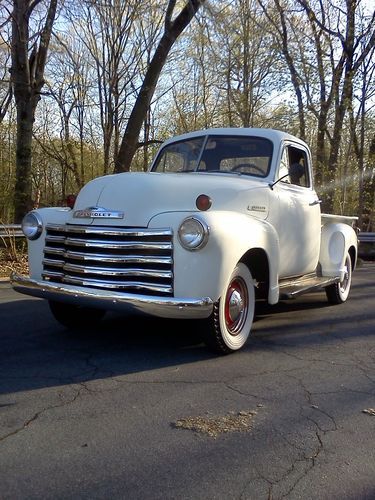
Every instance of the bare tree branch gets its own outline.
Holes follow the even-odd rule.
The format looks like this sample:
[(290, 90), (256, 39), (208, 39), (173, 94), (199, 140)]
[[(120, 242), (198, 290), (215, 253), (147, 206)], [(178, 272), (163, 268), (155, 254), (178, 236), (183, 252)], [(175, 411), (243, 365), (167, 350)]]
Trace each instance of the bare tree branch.
[(167, 25), (153, 56), (150, 62), (139, 93), (129, 119), (120, 147), (115, 163), (115, 172), (119, 172), (129, 170), (131, 162), (135, 153), (139, 135), (158, 81), (161, 72), (167, 59), (169, 53), (176, 40), (182, 32), (188, 25), (205, 0), (187, 0), (183, 8), (171, 24)]

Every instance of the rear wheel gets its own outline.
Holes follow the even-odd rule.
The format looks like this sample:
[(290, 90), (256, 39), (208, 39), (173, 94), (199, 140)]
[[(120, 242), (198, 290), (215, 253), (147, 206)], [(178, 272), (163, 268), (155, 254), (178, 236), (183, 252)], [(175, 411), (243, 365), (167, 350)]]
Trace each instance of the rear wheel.
[(246, 265), (242, 263), (238, 263), (231, 276), (227, 285), (221, 297), (214, 305), (213, 313), (207, 321), (206, 328), (204, 334), (205, 343), (213, 350), (222, 354), (227, 354), (240, 349), (246, 342), (249, 336), (253, 320), (255, 300), (255, 294), (252, 276)]
[(340, 304), (346, 301), (349, 295), (351, 285), (352, 277), (352, 262), (351, 257), (348, 251), (345, 262), (345, 270), (343, 279), (339, 282), (329, 286), (325, 288), (326, 293), (328, 301), (332, 304)]
[(96, 308), (83, 307), (76, 305), (53, 301), (49, 301), (49, 307), (55, 319), (64, 326), (71, 329), (85, 329), (94, 327), (102, 319), (106, 312), (105, 310), (96, 309)]

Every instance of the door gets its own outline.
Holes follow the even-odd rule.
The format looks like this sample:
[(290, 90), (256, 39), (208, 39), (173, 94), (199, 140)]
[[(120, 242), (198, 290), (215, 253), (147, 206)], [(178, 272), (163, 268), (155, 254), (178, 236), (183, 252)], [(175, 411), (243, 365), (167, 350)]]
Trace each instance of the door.
[(276, 179), (288, 175), (274, 186), (274, 190), (276, 198), (274, 207), (270, 216), (270, 221), (275, 227), (279, 237), (280, 249), (279, 277), (281, 278), (297, 276), (315, 271), (319, 259), (321, 226), (320, 205), (317, 195), (312, 186), (309, 152), (298, 144), (285, 144), (283, 150), (278, 174)]

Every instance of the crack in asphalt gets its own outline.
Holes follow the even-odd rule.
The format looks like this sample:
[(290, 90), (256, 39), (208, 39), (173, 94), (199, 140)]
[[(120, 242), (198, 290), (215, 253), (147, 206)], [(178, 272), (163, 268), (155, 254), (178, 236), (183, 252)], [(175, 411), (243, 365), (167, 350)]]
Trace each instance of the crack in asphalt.
[[(327, 432), (332, 432), (338, 430), (337, 424), (334, 418), (328, 413), (324, 410), (319, 407), (313, 400), (314, 396), (318, 396), (318, 395), (323, 393), (309, 391), (302, 380), (298, 378), (292, 377), (298, 382), (300, 386), (303, 390), (307, 401), (310, 407), (314, 412), (318, 412), (324, 415), (331, 421), (333, 425), (333, 429), (322, 429), (318, 423), (309, 416), (304, 417), (306, 418), (314, 423), (319, 430), (325, 434)], [(340, 390), (338, 391), (331, 391), (335, 393), (343, 392)], [(302, 412), (305, 410), (301, 407)]]
[[(305, 450), (304, 450), (292, 443), (281, 433), (279, 433), (291, 447), (302, 453), (292, 461), (291, 465), (287, 469), (278, 479), (272, 479), (264, 475), (256, 468), (258, 479), (260, 479), (268, 484), (268, 500), (281, 499), (288, 497), (300, 482), (300, 481), (306, 477), (316, 464), (316, 460), (324, 447), (323, 443), (318, 431), (316, 431), (315, 434), (318, 443), (314, 453), (306, 457)], [(298, 476), (284, 493), (280, 493), (275, 496), (275, 487), (280, 486), (291, 477), (296, 472)], [(251, 482), (250, 480), (245, 486), (239, 497), (241, 499), (247, 498), (245, 493), (248, 486)], [(303, 471), (299, 472), (296, 467), (301, 464), (306, 464)]]
[[(276, 499), (282, 499), (287, 498), (296, 488), (301, 481), (305, 478), (316, 465), (318, 457), (324, 448), (323, 437), (326, 433), (335, 431), (339, 428), (334, 418), (325, 411), (313, 404), (313, 397), (315, 394), (308, 390), (302, 380), (296, 377), (292, 377), (301, 387), (311, 410), (319, 412), (327, 417), (332, 423), (332, 428), (322, 428), (321, 424), (315, 420), (312, 416), (305, 414), (306, 408), (300, 406), (300, 415), (302, 419), (306, 419), (314, 425), (316, 429), (314, 434), (316, 438), (317, 444), (313, 453), (307, 454), (305, 449), (292, 442), (281, 432), (277, 432), (288, 445), (297, 451), (298, 455), (285, 472), (277, 480), (266, 476), (257, 470), (258, 478), (268, 483), (268, 500)], [(281, 490), (276, 494), (276, 487), (282, 487), (281, 485), (291, 478), (292, 474), (297, 474), (297, 476), (282, 494)], [(245, 498), (245, 493), (249, 483), (247, 483), (242, 492), (239, 498)], [(298, 465), (302, 465), (304, 470), (298, 471)]]
[(241, 391), (241, 390), (236, 388), (232, 386), (228, 383), (223, 383), (226, 388), (232, 391), (241, 395), (241, 396), (250, 397), (256, 399), (260, 399), (264, 400), (265, 399), (262, 395), (261, 397), (257, 394), (253, 394)]
[[(351, 363), (345, 363), (338, 361), (327, 360), (318, 358), (305, 357), (297, 356), (297, 355), (284, 350), (277, 350), (285, 355), (304, 362), (317, 363), (321, 363), (330, 366), (338, 366), (345, 367), (356, 368), (363, 372), (366, 377), (372, 382), (375, 382), (375, 379), (372, 378), (367, 374), (366, 369), (370, 371), (374, 371), (374, 368), (370, 366), (363, 366), (363, 361), (355, 358), (355, 356), (352, 356), (355, 362)], [(296, 345), (291, 347), (297, 347)]]
[[(328, 433), (337, 431), (339, 428), (335, 418), (326, 411), (315, 404), (314, 401), (317, 396), (324, 394), (336, 394), (342, 392), (358, 392), (363, 394), (374, 395), (370, 392), (364, 391), (357, 391), (353, 389), (341, 388), (336, 391), (313, 392), (308, 389), (302, 379), (289, 374), (288, 376), (295, 380), (303, 390), (303, 393), (312, 413), (316, 412), (322, 414), (331, 422), (331, 426), (324, 426), (311, 415), (306, 415), (306, 407), (300, 406), (300, 413), (301, 419), (305, 419), (310, 422), (315, 426), (315, 434), (317, 442), (317, 446), (312, 454), (307, 455), (305, 449), (290, 441), (283, 433), (277, 432), (287, 444), (296, 450), (300, 455), (293, 460), (290, 466), (281, 477), (277, 479), (273, 479), (264, 475), (257, 468), (258, 479), (265, 481), (268, 485), (267, 495), (269, 500), (277, 498), (282, 499), (287, 498), (295, 489), (298, 485), (310, 472), (316, 465), (318, 457), (324, 448), (323, 438)], [(289, 479), (295, 473), (299, 474), (285, 492), (275, 492), (276, 488)], [(358, 368), (372, 382), (374, 382), (370, 376), (366, 373), (366, 369), (358, 365), (359, 360), (354, 364), (346, 364), (344, 365)], [(246, 484), (241, 493), (240, 498), (246, 498), (246, 491), (251, 481)], [(305, 469), (301, 472), (297, 470), (298, 465), (306, 463)], [(320, 362), (329, 363), (324, 360), (315, 360)], [(291, 355), (291, 357), (298, 358), (297, 356)], [(290, 354), (284, 351), (284, 354), (288, 355)]]
[[(58, 404), (48, 406), (42, 409), (37, 412), (30, 418), (24, 422), (22, 426), (0, 437), (0, 443), (11, 437), (16, 435), (26, 429), (42, 415), (46, 412), (56, 408), (58, 408), (72, 404), (79, 398), (81, 394), (81, 390), (78, 390), (72, 399), (68, 400), (69, 401), (64, 401)], [(58, 396), (61, 397), (61, 395)]]
[[(318, 446), (314, 454), (309, 457), (305, 457), (302, 459), (298, 459), (292, 464), (294, 469), (296, 463), (305, 461), (308, 463), (310, 460), (310, 466), (308, 466), (306, 470), (298, 477), (290, 487), (280, 498), (284, 498), (288, 497), (300, 482), (301, 480), (305, 478), (316, 465), (316, 460), (321, 452), (324, 448), (322, 440), (318, 432), (316, 430), (315, 434), (317, 438), (318, 442)], [(289, 472), (288, 476), (291, 474)]]

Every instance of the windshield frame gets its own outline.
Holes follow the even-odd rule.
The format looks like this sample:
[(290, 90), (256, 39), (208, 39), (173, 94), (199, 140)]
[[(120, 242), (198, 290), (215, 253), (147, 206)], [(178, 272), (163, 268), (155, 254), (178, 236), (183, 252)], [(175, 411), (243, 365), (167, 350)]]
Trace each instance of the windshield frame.
[[(264, 179), (269, 176), (271, 169), (274, 150), (274, 146), (273, 142), (270, 138), (256, 135), (230, 134), (205, 134), (193, 136), (170, 142), (161, 147), (150, 168), (150, 172), (167, 173), (182, 173), (221, 174), (244, 175), (248, 177), (254, 177), (260, 179)], [(263, 156), (267, 162), (267, 166), (261, 174), (258, 172), (262, 169), (258, 167), (257, 171), (251, 172), (209, 168), (203, 169), (201, 167), (202, 158), (207, 150), (206, 147), (209, 140), (217, 141), (232, 140), (250, 140), (263, 141), (269, 149), (269, 154)], [(165, 153), (171, 146), (175, 146), (182, 143), (186, 143), (199, 140), (203, 140), (199, 152), (194, 160), (195, 165), (193, 169), (169, 170), (159, 170), (157, 169)], [(230, 158), (232, 161), (241, 157), (230, 157), (225, 158), (224, 155), (220, 161)]]

